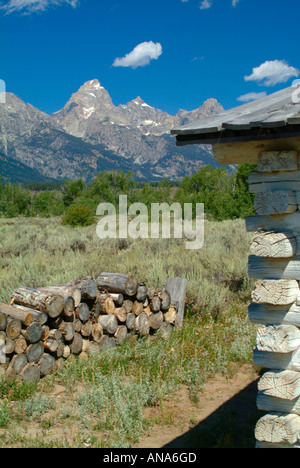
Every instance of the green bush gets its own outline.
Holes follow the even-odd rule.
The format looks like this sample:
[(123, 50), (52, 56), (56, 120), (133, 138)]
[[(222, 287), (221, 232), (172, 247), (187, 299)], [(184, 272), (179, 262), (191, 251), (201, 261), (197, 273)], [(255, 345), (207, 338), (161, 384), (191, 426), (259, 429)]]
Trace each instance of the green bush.
[(76, 203), (70, 206), (66, 212), (62, 220), (62, 225), (69, 225), (73, 227), (83, 227), (88, 226), (94, 223), (94, 215), (92, 210), (90, 206), (84, 204)]

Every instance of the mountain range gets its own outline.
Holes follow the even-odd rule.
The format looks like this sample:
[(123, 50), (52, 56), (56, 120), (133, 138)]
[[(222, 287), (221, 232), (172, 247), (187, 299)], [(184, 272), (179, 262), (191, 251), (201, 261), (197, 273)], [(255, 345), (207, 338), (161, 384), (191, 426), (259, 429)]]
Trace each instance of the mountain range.
[(204, 118), (225, 111), (216, 99), (208, 99), (198, 108), (192, 111), (179, 110), (176, 117), (150, 106), (139, 97), (123, 105), (115, 106), (108, 92), (96, 78), (83, 84), (60, 111), (49, 115), (26, 103), (12, 93), (6, 93), (6, 104), (0, 104), (0, 172), (4, 181), (21, 182), (37, 181), (41, 182), (83, 178), (88, 183), (102, 170), (120, 169), (133, 172), (138, 181), (160, 180), (166, 177), (172, 180), (179, 180), (186, 175), (190, 175), (199, 168), (207, 164), (218, 166), (212, 155), (211, 146), (198, 146), (176, 147), (175, 137), (170, 135), (170, 130), (200, 118)]

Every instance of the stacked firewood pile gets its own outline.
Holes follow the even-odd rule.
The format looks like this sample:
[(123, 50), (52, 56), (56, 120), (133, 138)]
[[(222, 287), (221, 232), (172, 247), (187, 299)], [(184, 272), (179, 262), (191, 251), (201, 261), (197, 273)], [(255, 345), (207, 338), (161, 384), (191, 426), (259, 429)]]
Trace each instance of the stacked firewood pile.
[(24, 286), (19, 287), (13, 292), (10, 304), (0, 303), (0, 361), (2, 372), (8, 380), (20, 376), (23, 381), (35, 382), (52, 371), (58, 359), (66, 359), (72, 355), (85, 355), (114, 347), (124, 341), (129, 335), (144, 336), (158, 332), (164, 336), (168, 336), (178, 321), (178, 302), (172, 301), (170, 293), (164, 288), (160, 290), (149, 288), (132, 276), (118, 273), (103, 273), (94, 280), (90, 276), (66, 283), (35, 289)]

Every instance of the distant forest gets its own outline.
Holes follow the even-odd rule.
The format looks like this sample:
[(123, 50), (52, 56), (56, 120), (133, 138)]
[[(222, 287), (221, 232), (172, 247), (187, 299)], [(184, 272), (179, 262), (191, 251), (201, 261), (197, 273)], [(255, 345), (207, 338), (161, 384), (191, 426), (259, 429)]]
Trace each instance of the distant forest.
[(248, 178), (249, 172), (256, 170), (256, 166), (248, 164), (241, 164), (235, 173), (229, 173), (226, 169), (220, 168), (216, 169), (208, 165), (200, 169), (192, 175), (184, 177), (182, 181), (176, 182), (165, 180), (158, 182), (141, 183), (134, 180), (134, 174), (130, 172), (126, 173), (122, 171), (106, 171), (99, 173), (91, 183), (85, 184), (81, 179), (76, 181), (66, 180), (61, 183), (32, 183), (24, 184), (0, 183), (0, 216), (10, 218), (19, 216), (34, 217), (41, 217), (62, 216), (63, 223), (75, 226), (82, 226), (90, 224), (94, 221), (97, 206), (103, 202), (113, 203), (117, 209), (120, 195), (124, 194), (128, 196), (128, 204), (139, 202), (144, 203), (149, 209), (152, 203), (166, 203), (171, 204), (178, 201), (182, 206), (186, 203), (204, 203), (206, 218), (218, 221), (229, 219), (242, 218), (254, 214), (253, 203), (253, 195), (248, 192)]

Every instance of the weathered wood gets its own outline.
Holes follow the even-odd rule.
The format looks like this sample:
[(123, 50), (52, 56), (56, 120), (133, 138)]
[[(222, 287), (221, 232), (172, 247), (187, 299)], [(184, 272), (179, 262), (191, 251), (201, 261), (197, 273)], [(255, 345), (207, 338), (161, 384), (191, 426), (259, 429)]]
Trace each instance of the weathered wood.
[(291, 304), (295, 302), (299, 293), (299, 285), (297, 281), (293, 280), (260, 280), (256, 282), (255, 287), (252, 293), (252, 298), (253, 302), (261, 303), (265, 303), (277, 305), (284, 305)]
[(150, 307), (151, 311), (156, 312), (160, 311), (161, 307), (161, 299), (156, 295), (151, 299), (150, 303)]
[(90, 310), (87, 304), (83, 302), (84, 303), (80, 303), (75, 309), (75, 316), (76, 318), (81, 320), (83, 323), (89, 320), (90, 316)]
[(20, 355), (26, 352), (28, 346), (25, 338), (21, 335), (15, 340), (14, 347), (14, 353), (17, 353), (15, 354)]
[(50, 317), (55, 318), (59, 316), (62, 312), (64, 308), (65, 302), (63, 297), (58, 295), (49, 296), (48, 294), (43, 292), (36, 289), (29, 288), (25, 286), (21, 286), (13, 292), (12, 297), (15, 303), (28, 307), (35, 308), (43, 312), (47, 312)]
[(1, 311), (0, 314), (0, 331), (5, 331), (7, 326), (7, 315), (2, 313)]
[(297, 254), (297, 237), (293, 234), (295, 233), (287, 232), (263, 231), (265, 232), (256, 232), (252, 239), (250, 247), (252, 253), (256, 256), (260, 257), (283, 258), (288, 258), (292, 257)]
[(74, 291), (79, 290), (81, 294), (81, 302), (87, 300), (91, 300), (95, 299), (98, 293), (96, 283), (90, 275), (85, 277), (79, 278), (75, 280), (71, 280), (65, 283), (58, 284), (53, 286), (54, 287), (62, 288), (66, 291), (73, 292), (69, 295), (73, 295), (76, 303), (75, 308), (78, 304), (74, 295)]
[(136, 294), (139, 284), (136, 278), (133, 276), (125, 274), (104, 272), (98, 276), (96, 280), (99, 290), (115, 293), (120, 293), (124, 295), (130, 296), (134, 296)]
[(114, 335), (116, 342), (118, 345), (122, 344), (125, 339), (126, 339), (128, 334), (127, 327), (123, 325), (119, 325)]
[(254, 201), (254, 205), (257, 215), (263, 215), (286, 214), (295, 212), (298, 208), (296, 196), (294, 192), (286, 190), (273, 190), (266, 192), (260, 192), (256, 194)]
[(144, 312), (142, 312), (137, 318), (136, 316), (136, 320), (135, 324), (136, 330), (140, 336), (145, 336), (149, 335), (150, 329), (149, 319), (146, 313)]
[(99, 315), (108, 314), (108, 315), (113, 313), (115, 309), (116, 305), (115, 302), (110, 294), (103, 293), (99, 293), (97, 297), (96, 302), (93, 308), (95, 318), (99, 317)]
[(28, 346), (26, 353), (27, 358), (28, 362), (38, 362), (41, 358), (44, 353), (44, 346), (42, 342), (37, 342), (39, 343), (35, 343)]
[(169, 292), (165, 289), (158, 291), (158, 297), (160, 298), (161, 302), (161, 310), (164, 311), (165, 311), (169, 309), (171, 304), (171, 297)]
[(5, 354), (8, 355), (12, 354), (14, 351), (15, 344), (15, 340), (11, 339), (6, 337), (5, 342)]
[(294, 414), (300, 414), (300, 397), (293, 400), (288, 400), (267, 395), (266, 396), (263, 392), (259, 392), (257, 396), (256, 404), (257, 402), (257, 408), (262, 411), (271, 412), (280, 412)]
[(300, 328), (300, 306), (297, 306), (296, 303), (291, 305), (281, 306), (262, 303), (251, 303), (248, 308), (248, 315), (251, 322), (258, 324), (283, 324), (294, 325)]
[(300, 372), (293, 371), (287, 370), (275, 370), (273, 371), (265, 372), (258, 382), (258, 390), (262, 392), (266, 395), (274, 396), (280, 398), (292, 400), (300, 396)]
[(54, 353), (57, 351), (59, 343), (59, 340), (57, 340), (53, 338), (47, 338), (44, 342), (43, 341), (44, 349), (52, 353)]
[(300, 171), (298, 170), (293, 172), (284, 172), (280, 171), (271, 173), (251, 172), (248, 177), (249, 187), (250, 194), (251, 193), (266, 192), (272, 190), (290, 190), (299, 191)]
[(259, 172), (289, 171), (296, 171), (298, 166), (297, 163), (297, 151), (264, 151), (259, 154), (258, 159), (258, 163), (257, 168)]
[(269, 369), (282, 370), (289, 370), (300, 371), (300, 353), (298, 349), (290, 353), (279, 353), (263, 351), (259, 351), (255, 346), (253, 353), (253, 360), (256, 366), (263, 368)]
[(290, 444), (294, 444), (298, 442), (300, 435), (300, 416), (293, 414), (278, 413), (276, 414), (268, 414), (262, 417), (257, 423), (255, 429), (255, 436), (256, 440), (263, 442), (268, 442), (274, 444), (282, 444), (286, 443)]
[(264, 279), (270, 279), (277, 280), (275, 279), (296, 280), (300, 281), (300, 257), (298, 256), (291, 258), (293, 259), (275, 258), (270, 258), (258, 257), (254, 255), (250, 255), (248, 261), (248, 272), (249, 276), (253, 278)]
[(163, 322), (161, 326), (157, 332), (158, 336), (160, 336), (165, 339), (168, 339), (173, 331), (174, 329), (173, 325), (167, 322)]
[(18, 355), (14, 355), (9, 365), (14, 371), (17, 374), (15, 375), (19, 375), (23, 370), (28, 363), (27, 357), (26, 354), (20, 354)]
[(111, 334), (113, 334), (116, 332), (118, 325), (118, 321), (115, 315), (111, 314), (112, 315), (104, 315), (99, 317), (98, 322), (102, 327), (104, 332)]
[(292, 325), (271, 325), (267, 326), (263, 325), (257, 330), (257, 349), (261, 351), (268, 351), (282, 353), (288, 353), (297, 349), (300, 345), (300, 330), (296, 327)]
[(116, 347), (116, 342), (114, 337), (113, 336), (103, 335), (100, 340), (99, 344), (99, 348), (104, 350), (108, 350), (112, 349)]
[(150, 328), (154, 330), (158, 330), (161, 326), (164, 320), (164, 315), (162, 311), (158, 311), (160, 312), (154, 313), (149, 317), (149, 324)]
[(91, 321), (88, 321), (82, 325), (81, 334), (84, 337), (89, 337), (91, 335), (92, 331), (92, 329), (93, 325)]
[(37, 322), (32, 322), (32, 324), (27, 327), (25, 333), (25, 338), (27, 342), (32, 344), (40, 341), (43, 333), (43, 329), (41, 324)]
[(66, 359), (71, 355), (71, 350), (69, 346), (68, 345), (64, 345), (62, 356), (65, 360)]
[(186, 295), (187, 285), (188, 281), (183, 278), (178, 278), (167, 278), (165, 289), (169, 292), (172, 302), (178, 303), (177, 316), (177, 321), (176, 325), (181, 328), (183, 324), (184, 314)]

